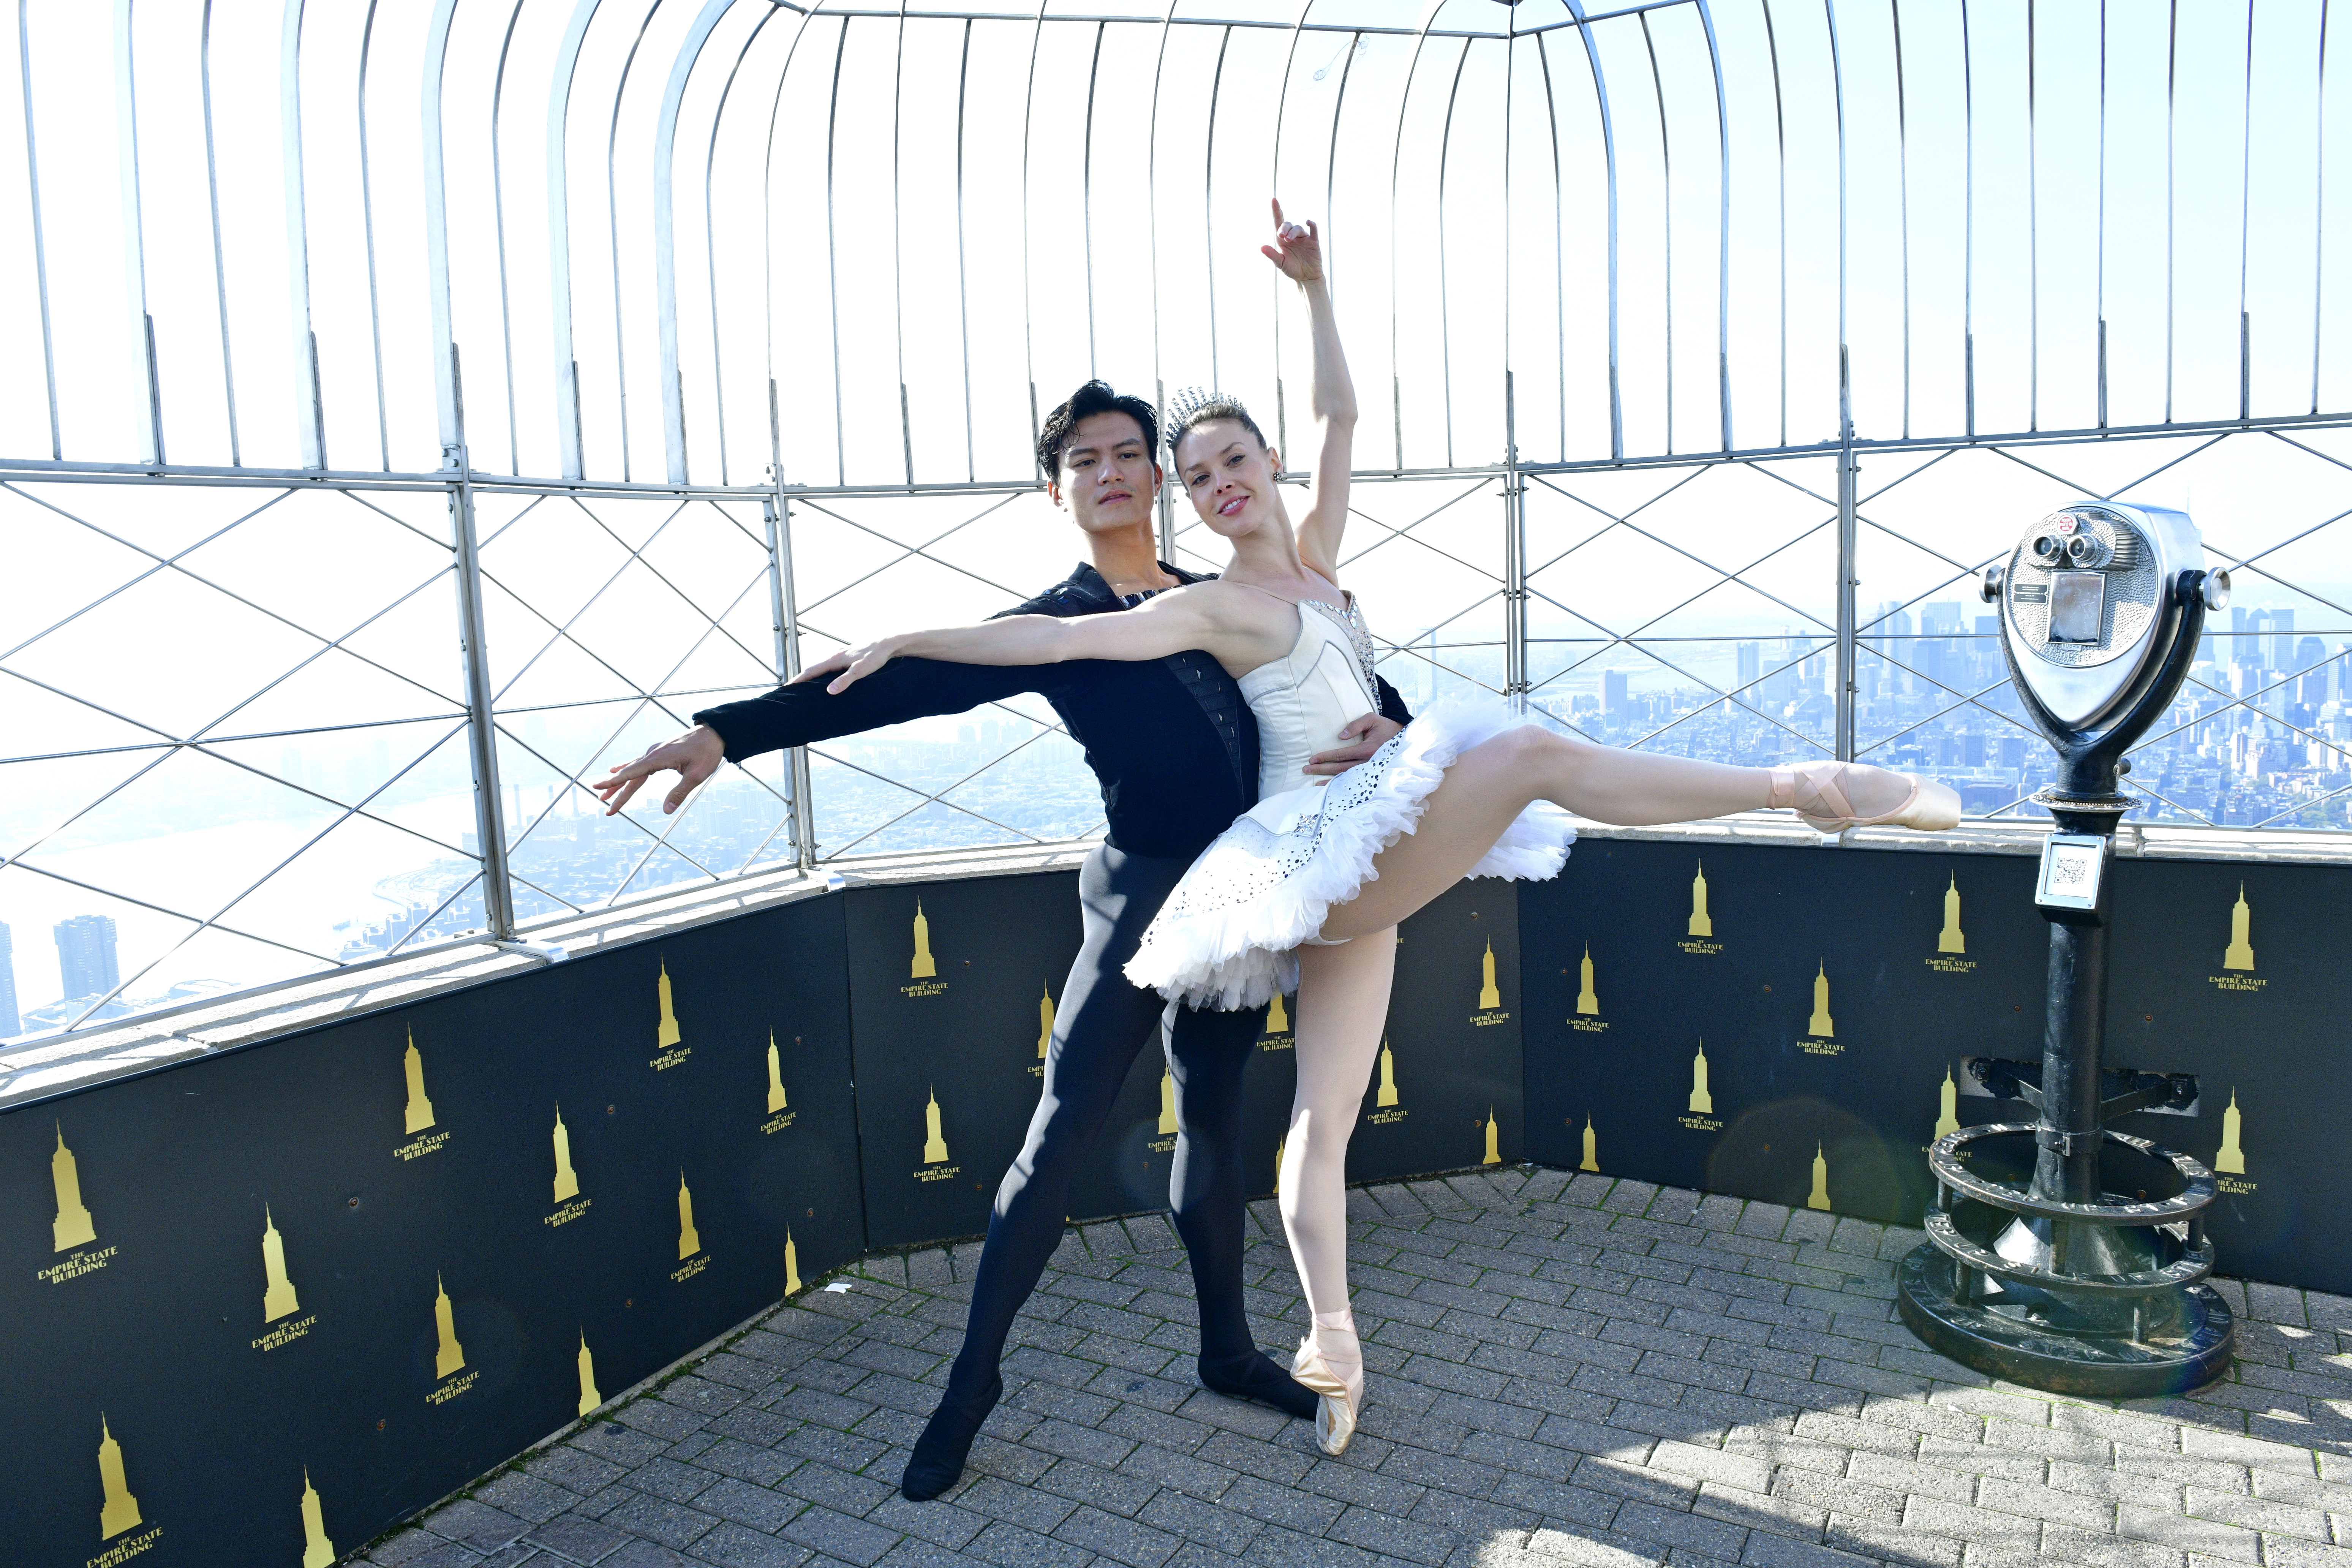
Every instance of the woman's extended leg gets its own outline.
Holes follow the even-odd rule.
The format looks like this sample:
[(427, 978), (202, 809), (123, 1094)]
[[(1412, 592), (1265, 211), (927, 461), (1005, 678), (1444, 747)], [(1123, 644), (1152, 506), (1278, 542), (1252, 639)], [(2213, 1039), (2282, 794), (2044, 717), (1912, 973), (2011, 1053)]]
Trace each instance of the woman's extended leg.
[[(1300, 948), (1301, 978), (1297, 1014), (1296, 1058), (1297, 1083), (1280, 1168), (1280, 1210), (1314, 1325), (1304, 1348), (1345, 1388), (1346, 1411), (1318, 1417), (1318, 1436), (1333, 1453), (1344, 1447), (1362, 1395), (1361, 1353), (1351, 1317), (1347, 1279), (1346, 1153), (1377, 1054), (1391, 994), (1396, 945), (1393, 931), (1381, 929), (1343, 946)], [(1317, 1368), (1302, 1359), (1297, 1380), (1318, 1388)], [(1334, 1415), (1344, 1424), (1335, 1434)]]
[[(1528, 805), (1544, 799), (1591, 820), (1622, 826), (1649, 826), (1723, 816), (1773, 805), (1773, 771), (1622, 749), (1570, 739), (1531, 724), (1510, 729), (1463, 752), (1429, 797), (1418, 826), (1377, 857), (1375, 879), (1366, 881), (1355, 900), (1333, 908), (1321, 933), (1328, 939), (1349, 939), (1394, 925), (1467, 874)], [(1912, 787), (1910, 776), (1872, 767), (1853, 767), (1843, 781), (1856, 815), (1872, 816), (1898, 808)]]

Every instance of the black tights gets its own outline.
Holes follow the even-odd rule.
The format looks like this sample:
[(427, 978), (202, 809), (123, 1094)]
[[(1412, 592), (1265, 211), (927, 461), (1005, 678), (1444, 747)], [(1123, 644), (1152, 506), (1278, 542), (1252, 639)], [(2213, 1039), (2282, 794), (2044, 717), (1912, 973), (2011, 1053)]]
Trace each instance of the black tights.
[(1041, 1096), (1024, 1145), (1000, 1185), (975, 1279), (964, 1342), (950, 1376), (949, 1400), (968, 1399), (992, 1386), (1010, 1326), (1065, 1233), (1067, 1194), (1146, 1038), (1164, 1034), (1175, 1086), (1179, 1128), (1170, 1187), (1175, 1224), (1188, 1251), (1201, 1318), (1201, 1361), (1204, 1369), (1255, 1358), (1256, 1350), (1243, 1303), (1244, 1188), (1241, 1163), (1242, 1082), (1258, 1031), (1259, 1014), (1170, 1008), (1156, 993), (1129, 983), (1121, 969), (1189, 862), (1132, 856), (1106, 846), (1090, 853), (1080, 873), (1085, 939), (1066, 983), (1044, 1071)]

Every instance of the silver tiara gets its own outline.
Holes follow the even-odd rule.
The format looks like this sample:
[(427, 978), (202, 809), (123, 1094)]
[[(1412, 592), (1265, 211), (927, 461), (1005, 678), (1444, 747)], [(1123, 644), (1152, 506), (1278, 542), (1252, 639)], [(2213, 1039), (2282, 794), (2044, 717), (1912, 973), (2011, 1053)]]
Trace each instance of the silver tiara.
[(1237, 398), (1194, 385), (1179, 389), (1170, 399), (1168, 406), (1168, 426), (1171, 432), (1170, 446), (1173, 447), (1173, 433), (1182, 431), (1190, 420), (1204, 408), (1220, 405), (1235, 408), (1244, 406)]

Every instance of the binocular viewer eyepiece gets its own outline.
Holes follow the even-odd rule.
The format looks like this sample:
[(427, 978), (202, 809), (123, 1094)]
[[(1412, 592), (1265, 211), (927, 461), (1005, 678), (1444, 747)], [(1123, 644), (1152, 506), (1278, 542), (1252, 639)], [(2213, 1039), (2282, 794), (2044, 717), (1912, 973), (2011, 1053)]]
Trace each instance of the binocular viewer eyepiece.
[(2168, 646), (2185, 630), (2181, 613), (2192, 596), (2207, 612), (2227, 605), (2229, 574), (2204, 569), (2202, 546), (2189, 517), (2170, 509), (2111, 503), (2085, 503), (2066, 507), (2030, 526), (2005, 561), (1986, 569), (1979, 592), (1987, 602), (2001, 605), (2003, 642), (2039, 728), (2063, 747), (2057, 730), (2078, 731), (2099, 726), (2144, 691), (2147, 677), (2164, 663)]

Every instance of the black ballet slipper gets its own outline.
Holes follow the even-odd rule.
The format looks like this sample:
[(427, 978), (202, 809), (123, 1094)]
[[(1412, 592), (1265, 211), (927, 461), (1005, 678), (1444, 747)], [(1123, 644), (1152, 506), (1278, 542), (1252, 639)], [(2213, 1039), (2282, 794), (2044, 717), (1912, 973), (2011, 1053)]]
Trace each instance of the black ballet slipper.
[(1003, 1383), (1000, 1375), (976, 1396), (964, 1400), (944, 1397), (915, 1445), (900, 1482), (901, 1496), (911, 1501), (932, 1500), (954, 1486), (962, 1473), (970, 1450), (979, 1430), (1002, 1396)]
[(1196, 1363), (1201, 1383), (1210, 1390), (1227, 1396), (1255, 1401), (1275, 1407), (1297, 1418), (1312, 1420), (1319, 1406), (1318, 1395), (1289, 1376), (1277, 1363), (1255, 1348), (1243, 1356), (1213, 1362), (1205, 1355)]

